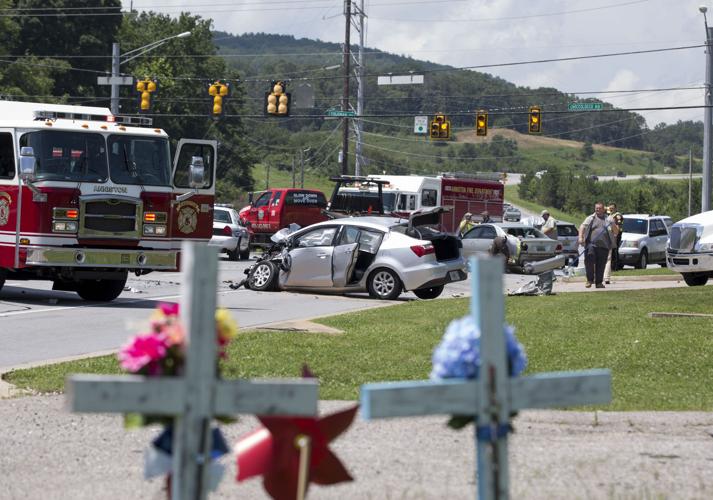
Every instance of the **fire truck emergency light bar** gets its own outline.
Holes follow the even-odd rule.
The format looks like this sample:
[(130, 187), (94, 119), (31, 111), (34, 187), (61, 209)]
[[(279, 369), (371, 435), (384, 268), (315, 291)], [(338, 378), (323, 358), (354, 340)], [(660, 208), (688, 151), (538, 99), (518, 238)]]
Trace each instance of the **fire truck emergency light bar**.
[(73, 113), (49, 111), (36, 111), (34, 114), (35, 120), (53, 120), (62, 119), (82, 121), (98, 121), (107, 122), (125, 125), (152, 127), (153, 119), (148, 117), (130, 116), (96, 115), (92, 114)]

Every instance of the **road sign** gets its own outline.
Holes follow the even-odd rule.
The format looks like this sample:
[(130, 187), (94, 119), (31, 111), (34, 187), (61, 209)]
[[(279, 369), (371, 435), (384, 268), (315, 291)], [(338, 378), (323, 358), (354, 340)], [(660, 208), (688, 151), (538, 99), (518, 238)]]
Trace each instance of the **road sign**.
[(574, 103), (568, 103), (568, 110), (573, 111), (580, 111), (599, 110), (603, 110), (603, 103), (591, 102), (578, 102)]
[(387, 75), (385, 76), (378, 76), (377, 81), (377, 85), (387, 85), (410, 84), (424, 84), (424, 75)]
[(133, 85), (134, 79), (132, 76), (123, 76), (125, 77), (117, 76), (108, 77), (106, 76), (98, 76), (97, 79), (97, 85)]
[(328, 116), (335, 117), (356, 117), (356, 112), (351, 110), (344, 111), (340, 110), (333, 110), (331, 109), (326, 111), (326, 115)]
[(426, 134), (428, 127), (428, 116), (414, 116), (414, 134)]

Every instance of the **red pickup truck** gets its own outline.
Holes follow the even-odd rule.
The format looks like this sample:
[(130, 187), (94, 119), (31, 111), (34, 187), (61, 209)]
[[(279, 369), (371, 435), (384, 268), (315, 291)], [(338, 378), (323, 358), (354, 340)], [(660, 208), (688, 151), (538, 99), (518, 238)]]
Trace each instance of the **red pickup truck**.
[(321, 191), (308, 189), (292, 188), (271, 188), (271, 189), (258, 193), (256, 198), (250, 204), (239, 211), (239, 216), (252, 234), (251, 241), (251, 246), (258, 247), (268, 247), (272, 244), (269, 238), (277, 231), (288, 226), (293, 223), (303, 227), (329, 219), (322, 213), (327, 205), (326, 197)]

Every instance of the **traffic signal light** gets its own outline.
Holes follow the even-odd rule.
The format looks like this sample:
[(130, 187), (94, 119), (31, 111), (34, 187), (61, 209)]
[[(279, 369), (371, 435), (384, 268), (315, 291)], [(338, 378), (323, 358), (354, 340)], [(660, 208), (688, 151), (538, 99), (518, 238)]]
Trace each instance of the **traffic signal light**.
[(478, 111), (476, 115), (476, 136), (486, 136), (488, 127), (488, 115), (486, 111)]
[(542, 124), (541, 121), (541, 112), (539, 106), (531, 106), (529, 110), (529, 133), (541, 133)]
[(136, 85), (136, 89), (139, 93), (139, 112), (144, 113), (149, 112), (151, 107), (151, 94), (157, 91), (158, 87), (158, 83), (156, 81), (146, 78), (146, 79), (137, 81)]
[(270, 91), (265, 93), (265, 114), (276, 116), (289, 116), (289, 111), (291, 98), (291, 94), (286, 92), (286, 84), (281, 81), (272, 81), (272, 86)]
[(446, 140), (450, 139), (450, 122), (445, 115), (437, 114), (431, 122), (430, 135), (430, 139), (442, 140)]
[(224, 108), (224, 100), (229, 94), (229, 85), (220, 81), (217, 81), (210, 85), (208, 91), (209, 95), (213, 97), (212, 109), (211, 116), (218, 117), (223, 114)]

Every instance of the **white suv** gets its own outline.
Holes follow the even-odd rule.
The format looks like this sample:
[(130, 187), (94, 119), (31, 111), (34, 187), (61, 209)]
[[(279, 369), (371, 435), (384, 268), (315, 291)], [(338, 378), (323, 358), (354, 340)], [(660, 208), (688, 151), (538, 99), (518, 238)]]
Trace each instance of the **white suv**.
[(666, 249), (670, 228), (673, 223), (672, 219), (667, 216), (640, 214), (623, 214), (624, 221), (621, 242), (618, 252), (620, 265), (632, 265), (640, 269), (646, 268), (649, 263), (656, 263), (666, 266)]

